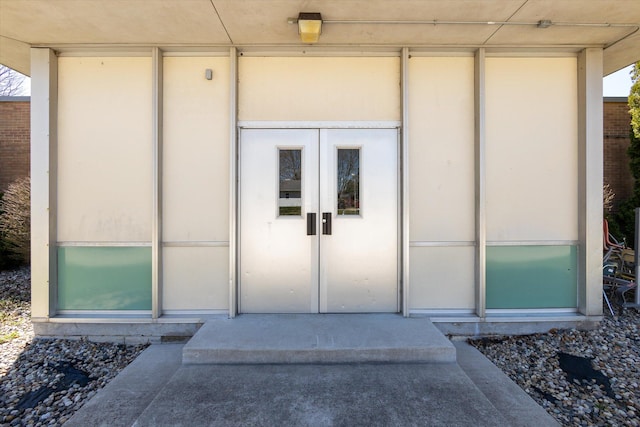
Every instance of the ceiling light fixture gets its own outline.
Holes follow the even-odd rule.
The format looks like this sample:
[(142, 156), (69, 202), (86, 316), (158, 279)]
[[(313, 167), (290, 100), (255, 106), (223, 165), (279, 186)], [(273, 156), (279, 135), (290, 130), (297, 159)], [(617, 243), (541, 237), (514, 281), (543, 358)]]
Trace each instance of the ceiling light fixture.
[(299, 34), (303, 43), (314, 43), (318, 42), (320, 34), (322, 33), (322, 18), (320, 13), (308, 13), (300, 12), (297, 21)]

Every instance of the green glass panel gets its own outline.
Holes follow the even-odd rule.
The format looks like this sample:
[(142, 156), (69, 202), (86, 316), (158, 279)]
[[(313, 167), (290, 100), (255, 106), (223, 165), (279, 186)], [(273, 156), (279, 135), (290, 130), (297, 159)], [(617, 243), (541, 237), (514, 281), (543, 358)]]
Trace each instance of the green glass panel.
[(151, 248), (147, 247), (58, 247), (58, 309), (63, 310), (151, 310)]
[(486, 269), (486, 304), (488, 309), (521, 309), (544, 308), (573, 308), (577, 306), (577, 248), (573, 246), (501, 246), (499, 247), (487, 247), (486, 256), (487, 260)]

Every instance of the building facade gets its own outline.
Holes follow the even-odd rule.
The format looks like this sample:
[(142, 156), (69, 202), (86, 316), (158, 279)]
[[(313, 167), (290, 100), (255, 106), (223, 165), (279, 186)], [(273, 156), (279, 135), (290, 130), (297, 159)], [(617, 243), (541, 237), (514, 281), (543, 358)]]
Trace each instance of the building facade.
[[(155, 336), (189, 334), (210, 316), (234, 316), (245, 313), (328, 313), (387, 312), (429, 317), (447, 332), (463, 334), (544, 330), (553, 327), (590, 325), (602, 316), (602, 77), (611, 38), (631, 33), (630, 23), (588, 40), (579, 23), (557, 27), (563, 35), (544, 33), (560, 16), (548, 21), (528, 17), (440, 22), (411, 2), (399, 2), (425, 19), (417, 23), (405, 16), (396, 22), (328, 20), (317, 45), (302, 44), (294, 24), (266, 26), (245, 43), (130, 43), (94, 44), (89, 32), (72, 44), (52, 42), (29, 47), (32, 82), (32, 315), (37, 335), (120, 335)], [(237, 15), (256, 2), (212, 2), (231, 40)], [(514, 5), (495, 1), (483, 14), (498, 16)], [(354, 12), (332, 1), (323, 16)], [(379, 36), (356, 31), (364, 25), (381, 30)], [(420, 27), (419, 43), (406, 37)], [(380, 11), (389, 10), (388, 2), (379, 1)], [(478, 43), (489, 34), (496, 43)], [(297, 1), (286, 2), (297, 15)]]

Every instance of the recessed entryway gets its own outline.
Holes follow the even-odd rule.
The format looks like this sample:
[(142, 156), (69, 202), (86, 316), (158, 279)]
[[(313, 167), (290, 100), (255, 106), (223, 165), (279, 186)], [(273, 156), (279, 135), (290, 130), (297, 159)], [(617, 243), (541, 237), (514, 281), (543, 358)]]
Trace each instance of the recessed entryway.
[(240, 134), (240, 209), (239, 312), (249, 313), (397, 312), (399, 308), (398, 279), (398, 129), (243, 129)]

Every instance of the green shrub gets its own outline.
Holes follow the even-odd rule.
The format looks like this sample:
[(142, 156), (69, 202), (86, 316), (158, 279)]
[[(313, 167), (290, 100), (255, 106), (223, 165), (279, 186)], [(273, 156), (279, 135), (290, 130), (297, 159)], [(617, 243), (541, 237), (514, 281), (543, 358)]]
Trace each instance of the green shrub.
[(28, 177), (19, 179), (10, 184), (0, 201), (0, 257), (0, 268), (9, 268), (18, 264), (30, 262), (30, 180)]
[[(4, 270), (13, 269), (19, 266), (20, 263), (16, 260), (15, 260), (5, 242), (2, 233), (0, 233), (0, 271)], [(0, 204), (1, 206), (4, 193), (0, 192)], [(0, 218), (2, 215), (2, 210), (0, 210)]]
[[(10, 253), (4, 242), (4, 240), (0, 232), (0, 271), (7, 269), (11, 269), (17, 266), (17, 262), (10, 257)], [(1, 205), (4, 194), (3, 192), (0, 192), (0, 203)], [(2, 216), (2, 212), (0, 209), (0, 216)]]
[(635, 209), (640, 207), (640, 139), (631, 131), (631, 142), (628, 150), (628, 154), (630, 161), (629, 166), (635, 182), (633, 192), (631, 196), (620, 204), (618, 210), (612, 218), (616, 228), (620, 233), (617, 237), (624, 238), (628, 246), (633, 247), (635, 236)]

